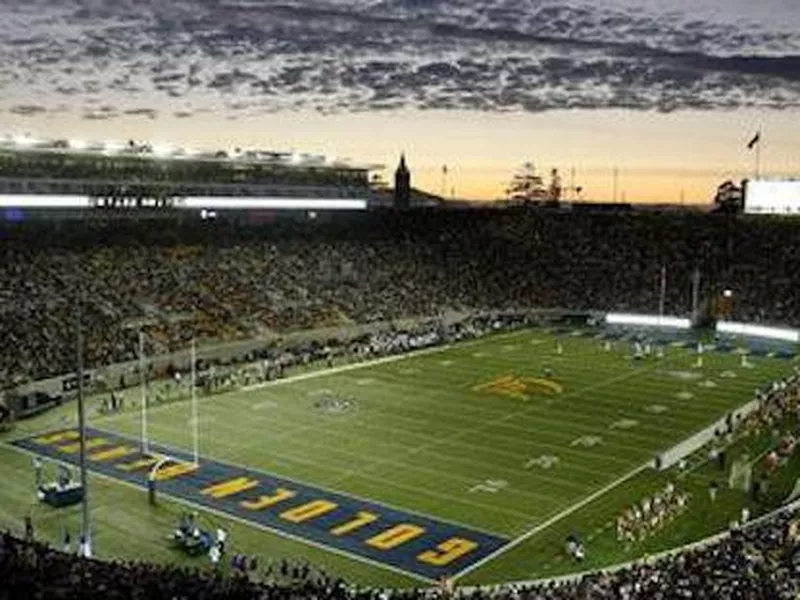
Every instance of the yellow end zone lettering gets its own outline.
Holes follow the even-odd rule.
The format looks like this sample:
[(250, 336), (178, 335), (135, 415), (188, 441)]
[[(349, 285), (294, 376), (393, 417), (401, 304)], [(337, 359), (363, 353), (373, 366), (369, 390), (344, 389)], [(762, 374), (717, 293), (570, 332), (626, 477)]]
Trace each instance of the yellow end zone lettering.
[(259, 484), (258, 480), (252, 479), (245, 477), (240, 477), (213, 485), (202, 490), (201, 494), (210, 496), (216, 499), (220, 499), (246, 491), (255, 487)]
[(279, 503), (292, 498), (296, 496), (296, 492), (279, 487), (273, 495), (262, 495), (256, 500), (245, 500), (240, 503), (243, 508), (250, 510), (256, 511), (271, 507)]
[(79, 439), (79, 433), (74, 430), (69, 430), (42, 436), (34, 439), (34, 442), (41, 445), (45, 445), (54, 444), (63, 441), (73, 441)]
[(445, 566), (457, 559), (475, 550), (479, 545), (475, 542), (461, 538), (451, 538), (436, 546), (436, 550), (428, 550), (419, 554), (416, 558), (423, 563), (435, 566)]
[[(86, 450), (89, 450), (103, 446), (108, 445), (109, 441), (104, 438), (92, 438), (86, 440), (85, 446)], [(72, 454), (80, 451), (80, 443), (78, 442), (57, 447), (59, 451)]]
[(330, 512), (339, 507), (336, 503), (325, 500), (316, 500), (281, 513), (280, 517), (293, 523), (300, 523), (321, 516)]
[(160, 458), (154, 457), (144, 457), (131, 463), (125, 463), (116, 465), (119, 469), (124, 471), (129, 472), (142, 469), (149, 468), (157, 464)]
[(422, 527), (410, 524), (400, 524), (385, 531), (365, 541), (370, 546), (382, 550), (389, 550), (406, 543), (422, 535), (426, 530)]
[(127, 446), (117, 446), (115, 447), (90, 454), (89, 459), (97, 461), (105, 461), (114, 460), (134, 453), (138, 450)]
[(372, 513), (366, 512), (358, 512), (354, 519), (351, 520), (330, 530), (331, 534), (338, 536), (350, 533), (379, 519), (379, 516)]
[(178, 477), (197, 470), (198, 466), (191, 463), (179, 463), (160, 468), (155, 474), (155, 481), (164, 481)]

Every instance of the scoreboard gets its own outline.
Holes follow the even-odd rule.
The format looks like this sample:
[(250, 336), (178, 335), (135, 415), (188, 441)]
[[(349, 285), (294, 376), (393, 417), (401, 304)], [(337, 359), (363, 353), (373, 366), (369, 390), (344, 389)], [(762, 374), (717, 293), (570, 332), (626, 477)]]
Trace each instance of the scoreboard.
[(746, 180), (744, 184), (744, 213), (749, 214), (778, 215), (800, 215), (800, 180)]

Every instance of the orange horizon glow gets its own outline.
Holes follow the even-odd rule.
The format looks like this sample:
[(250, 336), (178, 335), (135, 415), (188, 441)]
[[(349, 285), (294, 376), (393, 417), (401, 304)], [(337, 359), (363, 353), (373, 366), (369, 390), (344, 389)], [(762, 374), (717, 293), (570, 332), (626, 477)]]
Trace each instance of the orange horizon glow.
[[(755, 131), (762, 130), (761, 169), (763, 177), (800, 178), (800, 110), (771, 111), (742, 109), (724, 111), (681, 111), (668, 114), (626, 110), (567, 110), (538, 113), (488, 113), (484, 112), (413, 110), (329, 115), (293, 112), (230, 119), (212, 112), (183, 120), (168, 116), (152, 120), (132, 117), (105, 121), (87, 121), (70, 114), (50, 113), (33, 118), (4, 113), (0, 133), (28, 133), (45, 138), (78, 138), (88, 140), (144, 140), (206, 149), (253, 148), (305, 152), (349, 159), (356, 164), (384, 164), (383, 177), (390, 186), (400, 153), (405, 152), (412, 175), (412, 187), (450, 199), (492, 200), (504, 197), (504, 190), (515, 172), (526, 162), (532, 162), (547, 182), (552, 167), (559, 170), (564, 188), (570, 188), (573, 168), (575, 184), (584, 188), (581, 200), (607, 202), (614, 198), (614, 168), (618, 170), (617, 202), (709, 204), (719, 183), (727, 179), (737, 182), (754, 174), (756, 154), (744, 147)], [(575, 197), (566, 189), (565, 200)], [(447, 177), (443, 177), (442, 166), (447, 165)]]

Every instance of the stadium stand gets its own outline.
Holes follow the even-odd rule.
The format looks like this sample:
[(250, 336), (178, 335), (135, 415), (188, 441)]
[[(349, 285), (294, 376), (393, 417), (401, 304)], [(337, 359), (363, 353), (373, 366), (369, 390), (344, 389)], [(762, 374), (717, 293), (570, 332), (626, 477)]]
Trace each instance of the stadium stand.
[[(712, 543), (683, 551), (656, 561), (644, 562), (610, 572), (585, 575), (567, 580), (524, 585), (511, 585), (493, 589), (471, 589), (458, 594), (468, 600), (542, 600), (699, 598), (729, 598), (733, 600), (792, 599), (797, 597), (800, 571), (798, 527), (795, 511), (783, 511), (743, 527), (736, 526), (726, 535)], [(269, 581), (264, 583), (257, 572), (236, 570), (228, 577), (217, 571), (203, 571), (133, 562), (105, 562), (75, 557), (35, 542), (21, 540), (5, 532), (0, 538), (0, 600), (23, 597), (37, 598), (84, 599), (147, 598), (151, 600), (201, 599), (254, 599), (313, 598), (320, 600), (411, 600), (448, 595), (447, 590), (401, 590), (361, 589), (307, 568), (282, 565), (278, 569), (284, 574), (291, 570), (293, 577), (277, 579), (264, 572)]]
[[(88, 367), (135, 359), (138, 329), (146, 330), (149, 354), (184, 349), (193, 337), (205, 342), (245, 339), (268, 332), (281, 333), (321, 326), (439, 316), (447, 313), (541, 307), (653, 312), (658, 305), (658, 284), (662, 264), (668, 267), (667, 313), (689, 315), (691, 280), (696, 269), (701, 275), (706, 300), (724, 288), (736, 291), (732, 315), (745, 321), (800, 324), (800, 307), (793, 291), (798, 283), (796, 227), (792, 222), (716, 215), (609, 215), (502, 211), (435, 211), (412, 214), (365, 214), (336, 221), (278, 220), (266, 227), (244, 227), (236, 223), (141, 223), (129, 220), (67, 226), (37, 222), (0, 226), (3, 248), (0, 264), (0, 309), (6, 341), (0, 352), (0, 380), (5, 386), (67, 372), (73, 369), (75, 305), (82, 303)], [(458, 594), (470, 600), (532, 600), (674, 598), (796, 598), (800, 590), (798, 525), (794, 508), (732, 530), (715, 542), (614, 571), (551, 582), (462, 591)], [(281, 578), (253, 569), (227, 574), (160, 565), (82, 559), (6, 533), (0, 536), (0, 598), (316, 598), (320, 600), (412, 600), (449, 593), (445, 590), (394, 591), (359, 589), (317, 571), (280, 565)], [(360, 342), (378, 356), (441, 342), (443, 335), (429, 324), (416, 329), (367, 337)], [(747, 431), (768, 428), (796, 407), (783, 388), (761, 396), (762, 408), (738, 426)], [(298, 347), (293, 354), (321, 361), (327, 354), (316, 346)], [(481, 320), (471, 322), (466, 335), (478, 335), (492, 324)], [(786, 382), (796, 398), (796, 380)]]
[(185, 348), (193, 337), (201, 343), (251, 338), (262, 334), (349, 323), (367, 323), (413, 316), (437, 316), (448, 310), (460, 311), (536, 307), (654, 312), (658, 306), (658, 284), (662, 265), (668, 266), (666, 313), (688, 317), (692, 274), (698, 269), (706, 299), (726, 286), (736, 291), (735, 316), (750, 322), (800, 323), (800, 305), (794, 290), (800, 276), (792, 267), (800, 250), (793, 226), (785, 222), (709, 215), (598, 215), (487, 211), (433, 211), (410, 215), (368, 214), (336, 222), (280, 220), (260, 229), (225, 223), (186, 225), (160, 221), (156, 224), (125, 221), (64, 227), (35, 223), (3, 226), (0, 303), (6, 342), (0, 352), (0, 379), (5, 387), (71, 371), (74, 366), (74, 307), (83, 298), (87, 367), (134, 359), (138, 329), (147, 333), (148, 353), (162, 353)]
[(249, 196), (273, 192), (292, 195), (316, 194), (324, 197), (358, 190), (363, 192), (368, 187), (368, 168), (348, 165), (322, 156), (267, 151), (234, 149), (230, 151), (196, 153), (177, 148), (155, 148), (150, 144), (131, 140), (126, 144), (82, 144), (75, 149), (67, 140), (17, 140), (0, 137), (0, 193), (25, 194), (69, 194), (112, 195), (123, 190), (134, 197), (141, 194)]

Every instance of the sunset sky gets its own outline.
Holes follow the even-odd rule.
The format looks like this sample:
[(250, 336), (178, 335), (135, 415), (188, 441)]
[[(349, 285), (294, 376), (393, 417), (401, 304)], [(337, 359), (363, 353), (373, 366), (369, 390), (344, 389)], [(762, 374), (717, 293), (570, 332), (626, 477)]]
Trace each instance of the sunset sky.
[(614, 166), (619, 170), (619, 199), (650, 202), (707, 202), (718, 182), (753, 175), (755, 155), (744, 147), (757, 129), (762, 131), (762, 171), (770, 176), (800, 176), (800, 4), (795, 0), (565, 0), (285, 0), (6, 0), (0, 7), (0, 132), (89, 139), (137, 139), (207, 148), (252, 147), (319, 153), (393, 167), (401, 150), (407, 154), (416, 187), (461, 198), (490, 199), (501, 196), (505, 185), (519, 165), (530, 160), (544, 173), (557, 166), (568, 185), (572, 168), (586, 199), (608, 200), (612, 198)]

